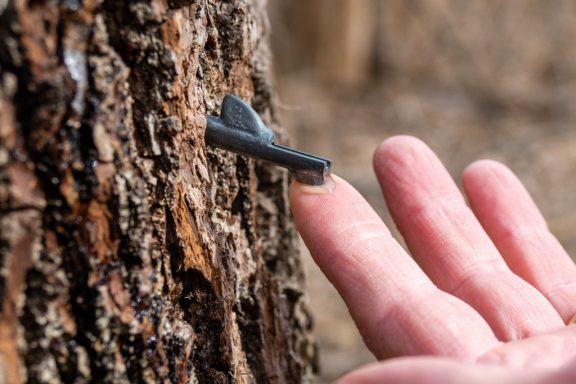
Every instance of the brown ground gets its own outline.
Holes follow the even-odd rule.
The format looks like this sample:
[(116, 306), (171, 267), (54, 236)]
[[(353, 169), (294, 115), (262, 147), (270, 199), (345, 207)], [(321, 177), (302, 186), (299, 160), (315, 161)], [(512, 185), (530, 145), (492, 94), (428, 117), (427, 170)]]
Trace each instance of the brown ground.
[[(576, 23), (573, 16), (564, 16), (567, 9), (576, 9), (576, 1), (562, 1), (553, 9), (541, 2), (526, 0), (512, 3), (523, 6), (514, 7), (506, 2), (486, 1), (496, 7), (493, 15), (505, 14), (488, 28), (480, 29), (482, 13), (459, 9), (456, 1), (429, 0), (414, 2), (422, 5), (418, 18), (411, 22), (421, 30), (425, 25), (430, 68), (411, 68), (398, 50), (387, 53), (387, 73), (367, 83), (342, 85), (319, 80), (318, 70), (282, 71), (283, 65), (279, 63), (278, 77), (283, 125), (290, 131), (299, 148), (332, 159), (334, 172), (352, 183), (370, 202), (394, 230), (371, 168), (371, 153), (384, 138), (399, 134), (415, 135), (428, 143), (438, 154), (457, 182), (464, 167), (475, 159), (490, 158), (504, 162), (520, 177), (547, 218), (552, 231), (572, 255), (576, 255), (576, 113), (576, 43)], [(315, 316), (323, 373), (320, 382), (328, 382), (342, 373), (374, 359), (364, 346), (343, 304), (334, 290), (308, 257), (310, 303)], [(455, 35), (466, 54), (456, 59), (445, 45)], [(401, 31), (407, 45), (423, 39), (410, 37), (410, 31)], [(288, 38), (285, 31), (273, 40), (277, 50), (282, 39)], [(284, 50), (279, 57), (288, 57)], [(442, 22), (451, 27), (443, 29)]]

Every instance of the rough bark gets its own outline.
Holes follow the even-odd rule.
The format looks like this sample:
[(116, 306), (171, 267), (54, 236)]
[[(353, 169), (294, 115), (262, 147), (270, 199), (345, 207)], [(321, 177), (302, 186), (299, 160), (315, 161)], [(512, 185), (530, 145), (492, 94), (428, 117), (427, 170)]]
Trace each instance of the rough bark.
[(269, 55), (265, 37), (268, 28), (263, 0), (154, 0), (150, 1), (76, 0), (50, 1), (0, 0), (0, 383), (169, 382), (186, 383), (301, 382), (309, 379), (316, 353), (309, 336), (310, 320), (302, 298), (302, 274), (286, 194), (288, 179), (287, 173), (204, 145), (203, 134), (206, 113), (217, 113), (223, 96), (230, 92), (251, 101), (267, 122), (277, 128), (268, 73)]

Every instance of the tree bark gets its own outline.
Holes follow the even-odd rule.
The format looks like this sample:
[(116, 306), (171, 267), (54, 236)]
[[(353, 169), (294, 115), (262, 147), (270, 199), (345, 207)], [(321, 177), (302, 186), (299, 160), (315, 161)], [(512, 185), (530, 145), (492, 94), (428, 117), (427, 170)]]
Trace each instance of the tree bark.
[(288, 173), (238, 156), (205, 147), (203, 136), (206, 113), (217, 113), (224, 94), (232, 93), (252, 102), (267, 123), (278, 129), (272, 100), (266, 32), (268, 28), (264, 0), (153, 0), (149, 1), (79, 0), (50, 1), (0, 0), (0, 382), (11, 383), (108, 383), (164, 382), (185, 383), (306, 382), (315, 367), (315, 347), (310, 337), (311, 320), (303, 301), (302, 272), (286, 194)]

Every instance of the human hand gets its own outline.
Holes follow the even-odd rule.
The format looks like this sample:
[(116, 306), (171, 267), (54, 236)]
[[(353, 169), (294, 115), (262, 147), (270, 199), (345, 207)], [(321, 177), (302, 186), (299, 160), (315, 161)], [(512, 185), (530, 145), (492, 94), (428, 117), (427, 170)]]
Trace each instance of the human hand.
[(343, 180), (334, 175), (325, 186), (312, 187), (294, 183), (289, 191), (292, 209), (299, 230), (315, 261), (341, 294), (367, 345), (379, 360), (398, 357), (369, 366), (344, 377), (341, 383), (495, 383), (576, 383), (576, 326), (565, 326), (576, 313), (576, 266), (547, 228), (545, 221), (519, 180), (504, 165), (491, 161), (480, 161), (468, 167), (463, 174), (464, 191), (470, 203), (471, 210), (446, 170), (431, 150), (419, 140), (408, 137), (394, 137), (384, 142), (374, 154), (374, 168), (390, 211), (412, 254), (412, 259), (393, 238), (385, 225), (359, 193)]

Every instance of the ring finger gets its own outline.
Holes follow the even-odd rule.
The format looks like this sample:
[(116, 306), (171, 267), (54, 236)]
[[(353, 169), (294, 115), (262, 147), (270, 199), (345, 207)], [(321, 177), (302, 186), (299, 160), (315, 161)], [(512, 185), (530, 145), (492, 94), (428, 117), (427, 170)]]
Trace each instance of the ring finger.
[(464, 189), (469, 198), (473, 210), (484, 228), (512, 270), (539, 290), (557, 310), (566, 323), (576, 314), (576, 266), (559, 242), (549, 231), (546, 222), (526, 190), (510, 170), (503, 165), (493, 161), (479, 161), (467, 168), (463, 178)]

